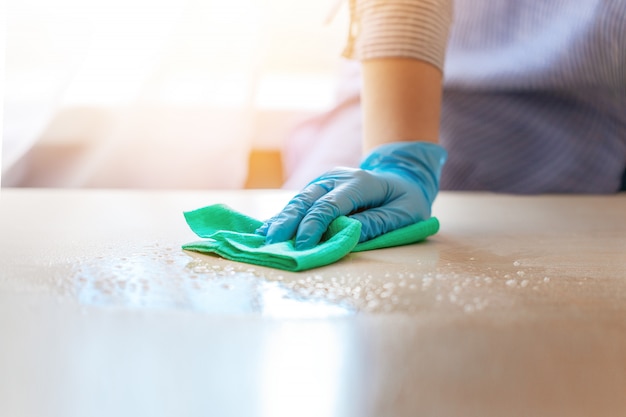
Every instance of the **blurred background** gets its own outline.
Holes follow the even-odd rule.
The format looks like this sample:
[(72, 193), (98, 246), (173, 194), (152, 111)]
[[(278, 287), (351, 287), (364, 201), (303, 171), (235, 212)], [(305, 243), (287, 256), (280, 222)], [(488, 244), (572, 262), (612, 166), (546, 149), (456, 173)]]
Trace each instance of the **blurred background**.
[[(3, 119), (2, 185), (24, 187), (91, 187), (229, 189), (281, 186), (280, 150), (291, 129), (299, 122), (332, 107), (348, 29), (347, 5), (329, 0), (10, 0), (5, 5), (6, 44)], [(336, 8), (333, 20), (328, 19)]]

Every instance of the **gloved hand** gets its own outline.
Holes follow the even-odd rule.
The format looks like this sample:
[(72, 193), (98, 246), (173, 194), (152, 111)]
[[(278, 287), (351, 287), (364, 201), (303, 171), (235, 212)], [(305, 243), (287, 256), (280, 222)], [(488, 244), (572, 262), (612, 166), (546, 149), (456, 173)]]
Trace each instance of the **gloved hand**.
[(267, 221), (256, 232), (265, 236), (268, 244), (289, 240), (295, 235), (296, 250), (311, 249), (318, 243), (332, 221), (342, 215), (349, 215), (362, 223), (360, 242), (366, 241), (380, 235), (430, 217), (431, 207), (439, 188), (440, 173), (447, 156), (446, 150), (437, 144), (422, 142), (396, 142), (377, 147), (360, 165), (360, 169), (340, 168), (329, 171), (311, 182), (297, 195), (293, 198), (281, 212)]

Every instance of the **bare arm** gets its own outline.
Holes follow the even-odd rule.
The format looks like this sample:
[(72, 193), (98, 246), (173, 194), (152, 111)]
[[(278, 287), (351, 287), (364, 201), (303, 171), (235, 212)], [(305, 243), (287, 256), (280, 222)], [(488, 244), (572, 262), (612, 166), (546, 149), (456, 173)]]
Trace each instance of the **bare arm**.
[(448, 35), (452, 22), (453, 0), (351, 0), (351, 32), (344, 56), (360, 60), (363, 68), (362, 99), (364, 123), (363, 149), (366, 154), (375, 147), (389, 142), (412, 141), (438, 142), (440, 111), (442, 95), (442, 74)]
[(364, 129), (363, 141), (365, 154), (380, 145), (391, 142), (415, 140), (438, 143), (442, 93), (442, 73), (438, 68), (428, 62), (407, 58), (382, 58), (363, 61), (363, 87), (362, 94)]

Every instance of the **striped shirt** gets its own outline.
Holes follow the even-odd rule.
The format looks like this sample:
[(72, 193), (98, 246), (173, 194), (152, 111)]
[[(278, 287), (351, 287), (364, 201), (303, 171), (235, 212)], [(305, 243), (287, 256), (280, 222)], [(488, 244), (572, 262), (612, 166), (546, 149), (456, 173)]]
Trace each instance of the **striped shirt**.
[(351, 0), (352, 23), (345, 55), (360, 60), (387, 57), (408, 57), (427, 61), (444, 70), (444, 94), (441, 124), (441, 143), (450, 153), (442, 174), (441, 189), (483, 190), (518, 193), (568, 192), (585, 193), (612, 193), (621, 188), (626, 166), (626, 0), (460, 0), (451, 5), (451, 0)]

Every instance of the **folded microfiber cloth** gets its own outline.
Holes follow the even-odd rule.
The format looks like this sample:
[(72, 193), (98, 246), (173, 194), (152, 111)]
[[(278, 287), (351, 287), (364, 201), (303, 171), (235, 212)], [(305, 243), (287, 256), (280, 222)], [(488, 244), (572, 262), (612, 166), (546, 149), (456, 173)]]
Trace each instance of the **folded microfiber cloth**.
[(295, 250), (294, 240), (272, 244), (265, 244), (265, 237), (254, 232), (264, 223), (240, 213), (225, 205), (218, 204), (183, 213), (188, 225), (199, 237), (207, 239), (182, 245), (183, 249), (206, 253), (214, 253), (227, 259), (292, 271), (301, 271), (334, 263), (349, 253), (414, 243), (422, 240), (438, 231), (440, 222), (434, 217), (388, 233), (359, 244), (361, 225), (358, 221), (345, 216), (340, 217), (332, 222), (319, 244), (313, 248), (305, 250)]

